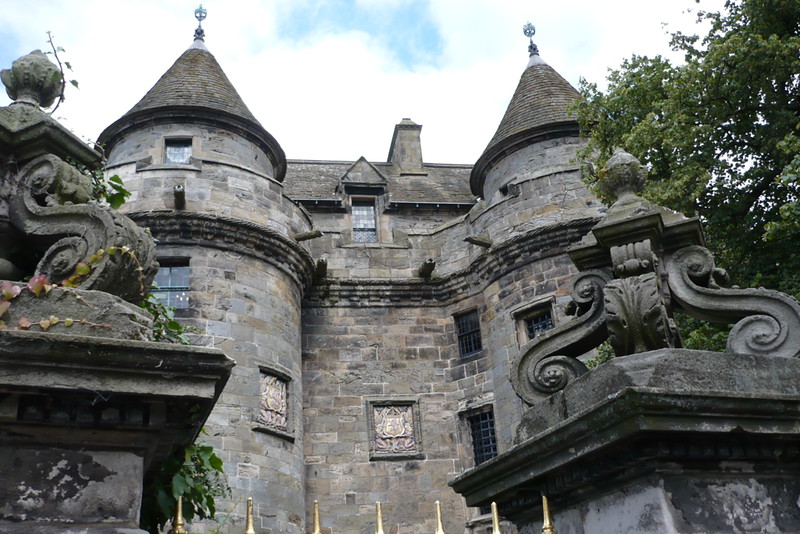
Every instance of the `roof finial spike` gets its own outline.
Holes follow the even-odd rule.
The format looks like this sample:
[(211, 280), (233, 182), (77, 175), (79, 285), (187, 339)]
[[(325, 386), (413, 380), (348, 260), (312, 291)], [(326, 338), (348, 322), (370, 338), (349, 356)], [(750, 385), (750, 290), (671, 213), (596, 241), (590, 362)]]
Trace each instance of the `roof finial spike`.
[(535, 28), (533, 24), (528, 21), (523, 27), (523, 32), (530, 40), (528, 49), (529, 53), (529, 56), (539, 55), (539, 51), (537, 45), (532, 42), (532, 37), (535, 33)]
[(194, 35), (194, 39), (204, 41), (205, 32), (202, 28), (202, 21), (206, 18), (207, 14), (207, 10), (203, 8), (201, 3), (198, 8), (194, 12), (195, 17), (198, 21), (198, 26), (195, 30)]

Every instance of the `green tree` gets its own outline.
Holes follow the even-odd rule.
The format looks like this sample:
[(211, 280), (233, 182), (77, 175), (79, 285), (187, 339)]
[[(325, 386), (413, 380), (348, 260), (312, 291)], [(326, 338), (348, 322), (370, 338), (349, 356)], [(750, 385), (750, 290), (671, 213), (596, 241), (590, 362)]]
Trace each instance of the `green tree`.
[[(733, 284), (768, 286), (800, 297), (800, 254), (794, 254), (800, 231), (800, 181), (800, 3), (796, 0), (728, 0), (721, 12), (698, 12), (698, 21), (705, 21), (710, 29), (704, 37), (676, 32), (671, 35), (671, 47), (685, 56), (683, 64), (674, 64), (662, 57), (633, 56), (608, 75), (608, 90), (600, 91), (596, 85), (582, 80), (580, 89), (584, 98), (572, 107), (589, 142), (581, 157), (594, 161), (594, 169), (600, 169), (616, 147), (622, 147), (639, 158), (650, 170), (644, 197), (689, 215), (699, 214), (705, 224), (709, 247), (715, 252), (718, 264), (729, 271)], [(694, 332), (695, 345), (701, 345), (709, 339)]]

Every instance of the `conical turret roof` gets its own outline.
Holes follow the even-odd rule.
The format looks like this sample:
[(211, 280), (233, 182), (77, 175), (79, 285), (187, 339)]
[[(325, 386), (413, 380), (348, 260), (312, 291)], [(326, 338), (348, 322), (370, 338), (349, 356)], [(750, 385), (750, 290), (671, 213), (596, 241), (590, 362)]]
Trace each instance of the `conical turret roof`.
[(534, 52), (522, 77), (494, 136), (476, 163), (471, 176), (471, 186), (473, 194), (481, 196), (485, 174), (499, 158), (539, 140), (578, 134), (579, 130), (577, 121), (568, 115), (566, 108), (580, 96), (575, 88)]
[(166, 107), (182, 106), (205, 107), (219, 111), (223, 111), (258, 124), (257, 120), (247, 107), (213, 55), (198, 40), (183, 53), (148, 92), (126, 115), (141, 111)]
[(282, 181), (285, 175), (286, 163), (284, 152), (273, 136), (268, 133), (249, 110), (213, 55), (208, 50), (202, 40), (196, 39), (190, 48), (185, 51), (135, 106), (101, 133), (97, 144), (105, 146), (108, 152), (124, 133), (145, 123), (175, 122), (208, 123), (231, 130), (251, 140), (261, 147), (269, 156), (275, 169), (275, 179)]

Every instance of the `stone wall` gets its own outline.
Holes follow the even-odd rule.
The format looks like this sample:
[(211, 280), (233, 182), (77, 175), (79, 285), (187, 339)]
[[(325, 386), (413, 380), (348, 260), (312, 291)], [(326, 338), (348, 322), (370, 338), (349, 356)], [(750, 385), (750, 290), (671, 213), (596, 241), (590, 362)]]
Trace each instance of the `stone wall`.
[[(303, 313), (303, 362), (307, 509), (310, 516), (311, 501), (319, 499), (323, 527), (336, 526), (336, 532), (365, 532), (373, 528), (374, 501), (383, 501), (383, 515), (386, 527), (402, 533), (434, 528), (433, 502), (442, 501), (446, 531), (461, 531), (466, 518), (463, 502), (447, 485), (449, 480), (469, 466), (467, 436), (459, 431), (458, 408), (463, 396), (462, 387), (469, 381), (475, 387), (477, 368), (475, 358), (468, 373), (459, 359), (450, 309), (440, 307), (364, 307), (354, 304), (325, 307), (307, 307)], [(375, 411), (387, 406), (410, 410), (413, 447), (406, 444), (393, 453), (389, 444), (375, 445), (381, 433), (376, 430)]]
[[(217, 449), (233, 492), (231, 499), (223, 499), (216, 504), (221, 520), (242, 521), (247, 497), (254, 497), (257, 528), (299, 533), (303, 531), (305, 503), (303, 488), (304, 470), (303, 457), (304, 439), (302, 413), (303, 384), (300, 360), (300, 306), (301, 290), (297, 282), (284, 272), (261, 259), (237, 252), (201, 246), (170, 246), (170, 236), (161, 236), (162, 245), (159, 251), (162, 257), (189, 259), (191, 283), (190, 308), (175, 312), (203, 334), (196, 340), (223, 349), (236, 363), (233, 373), (205, 427), (208, 435), (203, 438)], [(262, 418), (266, 379), (283, 386), (286, 404), (271, 415), (282, 411), (286, 417), (284, 425)], [(212, 525), (194, 525), (191, 532), (204, 532)]]
[[(283, 194), (283, 186), (272, 178), (269, 159), (248, 142), (217, 129), (182, 128), (163, 125), (139, 131), (133, 136), (113, 149), (107, 173), (123, 176), (126, 187), (132, 194), (121, 210), (126, 213), (176, 209), (173, 188), (179, 185), (185, 189), (185, 211), (195, 211), (237, 218), (266, 226), (286, 236), (310, 230), (311, 221), (306, 212)], [(164, 137), (179, 134), (192, 138), (192, 163), (188, 165), (171, 165), (163, 163)], [(222, 148), (231, 149), (231, 153), (226, 155), (219, 153)]]

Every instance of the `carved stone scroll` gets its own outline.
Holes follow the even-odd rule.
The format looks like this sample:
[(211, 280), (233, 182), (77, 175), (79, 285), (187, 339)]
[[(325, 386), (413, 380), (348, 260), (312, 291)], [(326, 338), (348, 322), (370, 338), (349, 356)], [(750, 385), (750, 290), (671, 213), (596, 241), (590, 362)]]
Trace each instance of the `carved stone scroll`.
[(700, 246), (688, 246), (677, 251), (666, 259), (666, 265), (672, 297), (684, 311), (697, 318), (720, 323), (736, 323), (728, 336), (727, 351), (735, 353), (795, 357), (800, 356), (800, 303), (790, 296), (776, 291), (761, 289), (728, 289), (720, 288), (717, 281), (726, 274), (720, 269), (715, 268), (713, 256), (709, 250)]
[(607, 272), (600, 270), (592, 270), (577, 275), (573, 282), (572, 297), (577, 306), (576, 317), (542, 334), (523, 347), (511, 364), (511, 383), (517, 395), (526, 403), (532, 404), (555, 392), (564, 388), (569, 381), (586, 372), (587, 368), (576, 358), (598, 346), (606, 337), (603, 289), (611, 277)]
[(33, 160), (22, 169), (16, 178), (16, 187), (9, 201), (9, 217), (13, 225), (26, 237), (27, 243), (42, 255), (36, 269), (36, 275), (44, 274), (50, 282), (58, 283), (74, 274), (77, 263), (88, 262), (89, 256), (109, 247), (128, 247), (136, 259), (129, 254), (105, 254), (78, 287), (111, 293), (131, 302), (140, 301), (149, 287), (158, 268), (155, 256), (155, 247), (152, 238), (128, 218), (105, 206), (88, 201), (85, 179), (79, 172), (55, 156), (45, 155)]

